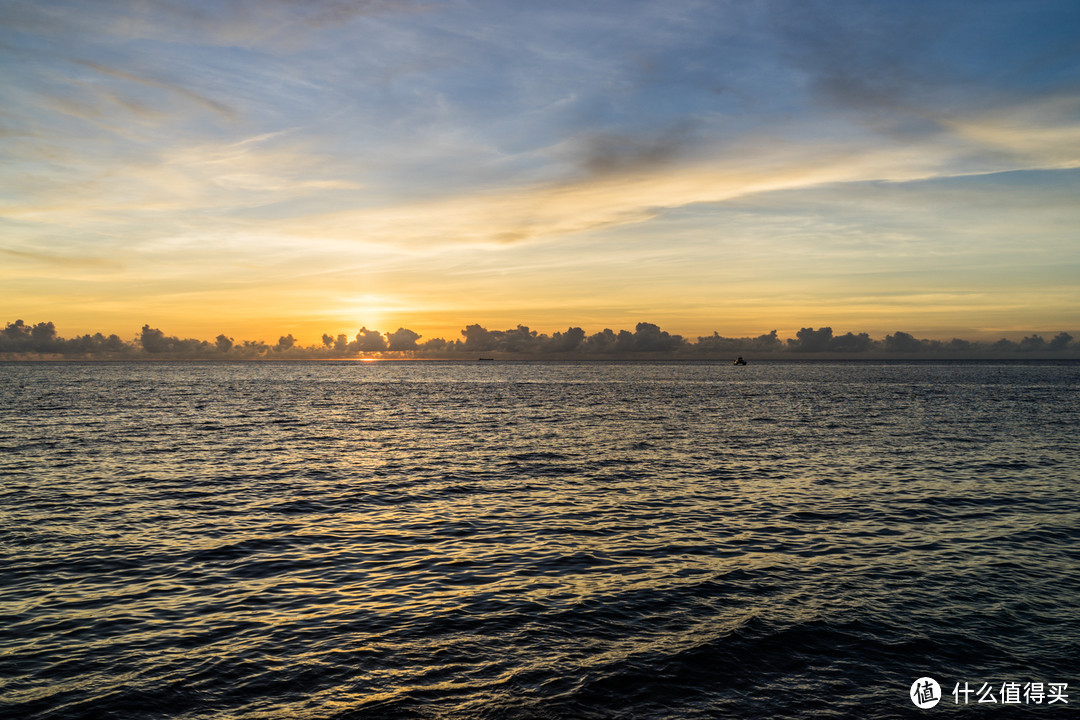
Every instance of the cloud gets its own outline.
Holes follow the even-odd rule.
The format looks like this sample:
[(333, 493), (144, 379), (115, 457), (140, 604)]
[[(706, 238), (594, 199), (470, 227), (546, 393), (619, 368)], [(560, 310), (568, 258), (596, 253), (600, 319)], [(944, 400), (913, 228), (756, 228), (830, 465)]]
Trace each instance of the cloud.
[(179, 142), (127, 155), (118, 152), (107, 168), (95, 168), (92, 159), (71, 155), (60, 159), (68, 170), (35, 183), (27, 177), (0, 206), (4, 217), (56, 227), (92, 228), (115, 234), (123, 227), (123, 236), (133, 240), (149, 231), (157, 236), (229, 232), (229, 228), (260, 232), (274, 222), (243, 216), (248, 210), (279, 205), (292, 207), (277, 211), (286, 214), (304, 213), (299, 208), (308, 197), (324, 202), (361, 189), (362, 185), (342, 175), (341, 164), (307, 148), (303, 143), (285, 131), (255, 135), (233, 142)]
[(100, 73), (131, 82), (166, 91), (189, 102), (216, 113), (226, 120), (233, 121), (237, 120), (237, 113), (234, 109), (223, 103), (212, 99), (178, 84), (140, 76), (126, 71), (104, 65), (93, 61), (76, 59), (74, 61)]
[(259, 340), (238, 342), (222, 333), (212, 342), (166, 335), (163, 331), (144, 323), (135, 341), (127, 344), (116, 335), (90, 334), (70, 339), (60, 337), (52, 321), (29, 325), (18, 319), (0, 330), (0, 355), (15, 359), (45, 355), (81, 358), (117, 359), (121, 358), (230, 359), (235, 360), (379, 357), (390, 358), (426, 357), (474, 360), (479, 352), (488, 357), (536, 359), (628, 357), (726, 359), (738, 354), (775, 358), (798, 357), (807, 353), (833, 353), (847, 357), (872, 356), (974, 357), (1016, 352), (1031, 357), (1074, 357), (1080, 350), (1070, 333), (1059, 332), (1048, 341), (1038, 334), (1027, 335), (1018, 343), (1004, 338), (992, 343), (978, 343), (954, 338), (951, 342), (916, 338), (907, 332), (897, 332), (875, 341), (867, 333), (834, 335), (831, 327), (801, 329), (795, 337), (784, 342), (775, 331), (756, 337), (727, 338), (716, 333), (690, 342), (649, 322), (638, 323), (634, 331), (606, 329), (588, 336), (579, 326), (549, 336), (522, 325), (506, 330), (490, 330), (478, 324), (469, 325), (460, 332), (462, 339), (450, 342), (438, 337), (418, 344), (419, 334), (403, 327), (390, 334), (362, 328), (351, 343), (345, 335), (322, 334), (321, 343), (303, 347), (291, 333), (280, 337), (274, 346)]
[(105, 267), (114, 268), (121, 267), (121, 263), (117, 260), (85, 255), (67, 255), (35, 250), (20, 250), (0, 247), (0, 254), (16, 259), (60, 267), (74, 267), (78, 268), (97, 267)]
[(287, 227), (287, 232), (415, 247), (463, 244), (496, 244), (544, 239), (647, 221), (666, 209), (705, 203), (718, 203), (774, 191), (873, 181), (902, 182), (1030, 168), (1077, 166), (1071, 159), (1080, 149), (1080, 122), (1074, 127), (1026, 127), (1037, 137), (1045, 130), (1067, 143), (1052, 155), (1019, 132), (995, 134), (992, 148), (978, 138), (973, 125), (961, 124), (956, 145), (935, 140), (919, 143), (866, 145), (860, 139), (809, 144), (789, 139), (748, 138), (738, 148), (703, 159), (668, 164), (641, 161), (632, 148), (626, 151), (626, 171), (595, 174), (581, 179), (390, 205), (309, 216)]
[(951, 129), (957, 137), (980, 148), (987, 157), (1000, 156), (1002, 164), (1049, 169), (1075, 168), (1080, 166), (1080, 94), (1060, 94), (1015, 106), (997, 108), (981, 114), (944, 119), (943, 123)]
[(796, 338), (787, 340), (788, 351), (801, 353), (806, 352), (824, 352), (857, 353), (871, 351), (874, 347), (874, 343), (866, 332), (857, 334), (849, 332), (841, 336), (834, 336), (832, 328), (827, 326), (816, 330), (809, 327), (804, 327), (796, 333)]
[(354, 341), (349, 343), (348, 347), (349, 351), (355, 353), (376, 352), (380, 352), (387, 349), (387, 344), (385, 339), (381, 332), (363, 327), (357, 334)]
[[(1026, 303), (1056, 282), (1062, 297), (1054, 322), (1077, 303), (1066, 274), (1075, 268), (1075, 249), (1067, 244), (1075, 214), (1066, 191), (1021, 193), (1024, 177), (1001, 178), (999, 191), (962, 193), (914, 181), (1080, 165), (1080, 127), (1067, 3), (903, 4), (843, 2), (627, 3), (618, 10), (586, 3), (255, 2), (177, 3), (160, 0), (103, 0), (92, 7), (59, 1), (3, 4), (6, 82), (0, 90), (4, 124), (1, 213), (12, 219), (10, 250), (26, 253), (15, 266), (97, 256), (120, 258), (126, 269), (100, 297), (163, 308), (186, 283), (186, 307), (230, 297), (229, 311), (270, 319), (273, 313), (333, 316), (334, 332), (391, 317), (406, 326), (428, 307), (503, 324), (522, 308), (545, 308), (542, 323), (567, 307), (595, 324), (632, 323), (644, 315), (700, 334), (722, 291), (725, 307), (743, 313), (739, 333), (775, 325), (767, 308), (810, 300), (819, 311), (859, 296), (861, 313), (887, 308), (927, 317), (934, 303), (915, 299), (899, 310), (892, 291), (979, 297), (954, 312), (978, 317), (980, 307)], [(406, 307), (374, 317), (345, 299), (359, 287), (410, 299)], [(21, 288), (71, 286), (68, 269), (47, 279), (20, 278)], [(1004, 276), (1006, 268), (1044, 263), (1043, 278)], [(806, 321), (850, 322), (822, 311)], [(78, 280), (103, 286), (103, 278), (87, 271)], [(295, 279), (284, 294), (269, 291), (284, 279)]]
[(417, 333), (409, 329), (403, 328), (399, 328), (397, 331), (387, 334), (387, 346), (390, 351), (412, 351), (417, 349), (417, 341), (421, 336)]
[(774, 3), (776, 28), (784, 43), (784, 55), (805, 74), (808, 89), (812, 96), (828, 105), (880, 112), (891, 112), (910, 106), (913, 95), (944, 80), (940, 72), (933, 74), (924, 59), (952, 24), (941, 20), (941, 11), (926, 13), (897, 13), (873, 4), (836, 2), (825, 3), (808, 0), (783, 7), (783, 12)]
[[(1075, 36), (1062, 30), (1080, 23), (1080, 12), (1074, 3), (1022, 4), (993, 0), (977, 4), (912, 2), (905, 5), (907, 13), (890, 4), (811, 0), (794, 4), (773, 5), (775, 23), (792, 71), (803, 75), (804, 113), (819, 111), (835, 121), (895, 139), (956, 141), (955, 131), (962, 126), (981, 125), (980, 116), (1016, 115), (1026, 108), (1027, 124), (1035, 129), (1051, 121), (1041, 114), (1053, 98), (1076, 97), (1076, 75), (1062, 69), (1076, 64)], [(992, 136), (967, 133), (966, 138), (992, 142)], [(1019, 138), (1007, 138), (1007, 145), (1014, 148)], [(1040, 160), (1039, 167), (1060, 167)], [(1062, 139), (1075, 143), (1074, 135)], [(1075, 116), (1066, 125), (1076, 126)], [(1029, 142), (1026, 150), (1037, 150)]]
[[(359, 16), (374, 16), (398, 13), (411, 13), (431, 8), (426, 0), (270, 0), (286, 8), (291, 8), (297, 12), (302, 21), (315, 28), (341, 25)], [(250, 4), (250, 13), (257, 18), (257, 13), (265, 9), (266, 0), (261, 0)]]
[(598, 176), (642, 172), (661, 168), (690, 158), (708, 142), (695, 132), (699, 124), (689, 119), (683, 119), (661, 130), (631, 133), (603, 132), (587, 132), (563, 142), (555, 152), (581, 167), (587, 174)]
[(83, 3), (62, 1), (53, 3), (10, 2), (0, 5), (0, 17), (6, 26), (18, 31), (59, 35), (69, 34), (171, 43), (186, 42), (210, 46), (243, 47), (273, 43), (284, 49), (301, 49), (312, 41), (312, 31), (339, 26), (360, 17), (423, 11), (430, 4), (421, 0), (230, 0), (218, 3), (180, 3), (167, 0), (99, 0), (88, 13)]

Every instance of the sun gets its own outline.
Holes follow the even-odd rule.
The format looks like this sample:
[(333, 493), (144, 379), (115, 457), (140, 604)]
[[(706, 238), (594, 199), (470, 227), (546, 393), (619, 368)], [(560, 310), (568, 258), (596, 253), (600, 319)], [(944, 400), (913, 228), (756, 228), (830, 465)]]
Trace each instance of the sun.
[(365, 294), (346, 298), (336, 312), (337, 317), (348, 318), (349, 327), (355, 326), (355, 329), (365, 328), (384, 332), (388, 329), (383, 327), (382, 323), (387, 320), (387, 310), (394, 310), (387, 298), (373, 294)]

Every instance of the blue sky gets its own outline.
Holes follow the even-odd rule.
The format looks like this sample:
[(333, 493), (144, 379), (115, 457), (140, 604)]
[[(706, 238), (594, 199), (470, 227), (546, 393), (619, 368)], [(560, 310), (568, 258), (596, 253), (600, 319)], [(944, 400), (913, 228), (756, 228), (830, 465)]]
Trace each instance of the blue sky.
[(365, 326), (449, 337), (472, 321), (499, 328), (523, 323), (547, 332), (578, 324), (591, 331), (649, 321), (685, 335), (791, 333), (806, 325), (878, 333), (902, 330), (940, 338), (1080, 330), (1080, 202), (1080, 4), (1072, 2), (394, 2), (178, 1), (0, 2), (0, 303), (9, 319), (54, 320), (63, 334), (102, 331), (129, 335), (145, 322), (182, 335), (272, 338), (290, 331), (304, 341)]

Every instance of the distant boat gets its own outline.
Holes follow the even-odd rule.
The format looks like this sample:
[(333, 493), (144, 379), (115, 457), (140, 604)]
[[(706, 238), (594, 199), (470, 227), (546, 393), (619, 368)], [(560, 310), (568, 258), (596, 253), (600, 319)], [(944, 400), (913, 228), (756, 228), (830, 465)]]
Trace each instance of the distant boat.
[(480, 357), (479, 356), (478, 361), (483, 362), (493, 362), (495, 358), (491, 357)]
[(733, 362), (733, 365), (739, 366), (743, 366), (747, 365), (747, 362), (742, 358), (744, 357), (740, 356)]

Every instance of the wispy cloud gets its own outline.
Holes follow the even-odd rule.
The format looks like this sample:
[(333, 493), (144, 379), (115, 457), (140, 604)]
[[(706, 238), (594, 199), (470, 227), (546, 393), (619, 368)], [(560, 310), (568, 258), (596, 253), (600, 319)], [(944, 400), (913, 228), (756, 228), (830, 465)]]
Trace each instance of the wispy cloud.
[(317, 38), (316, 31), (344, 24), (356, 18), (381, 16), (422, 11), (430, 5), (420, 0), (230, 0), (218, 3), (178, 3), (167, 0), (101, 0), (95, 4), (93, 12), (83, 12), (85, 6), (72, 0), (61, 0), (53, 3), (8, 2), (0, 6), (0, 17), (7, 27), (20, 31), (55, 36), (93, 32), (104, 38), (143, 39), (167, 43), (188, 42), (229, 47), (251, 47), (264, 43), (276, 43), (280, 46), (298, 49)]
[(122, 264), (113, 258), (106, 258), (83, 255), (71, 255), (29, 250), (22, 250), (0, 247), (0, 254), (16, 260), (24, 261), (51, 266), (75, 268), (90, 268), (99, 267), (118, 268)]
[[(305, 218), (295, 232), (398, 243), (499, 243), (541, 239), (646, 221), (665, 209), (704, 203), (718, 203), (762, 193), (843, 183), (900, 182), (1021, 170), (1080, 167), (1080, 124), (1041, 123), (1042, 113), (1024, 111), (1024, 122), (1014, 125), (1007, 121), (1011, 111), (1003, 111), (1004, 121), (985, 116), (951, 123), (956, 132), (949, 139), (936, 135), (926, 142), (888, 145), (838, 141), (811, 146), (788, 139), (746, 138), (739, 148), (701, 160), (691, 159), (682, 143), (635, 146), (631, 141), (611, 150), (611, 155), (585, 156), (582, 163), (594, 173), (564, 182), (514, 188), (364, 210), (350, 210)], [(612, 137), (598, 144), (611, 149)]]
[(1000, 155), (1003, 162), (1022, 168), (1072, 168), (1080, 166), (1080, 92), (1069, 95), (1062, 95), (1015, 106), (993, 109), (979, 115), (942, 121), (960, 138), (976, 145), (989, 157)]
[(224, 103), (214, 100), (180, 85), (142, 76), (87, 60), (74, 60), (78, 63), (103, 74), (149, 87), (160, 89), (175, 95), (189, 102), (216, 113), (227, 120), (234, 121), (237, 117), (236, 111)]

